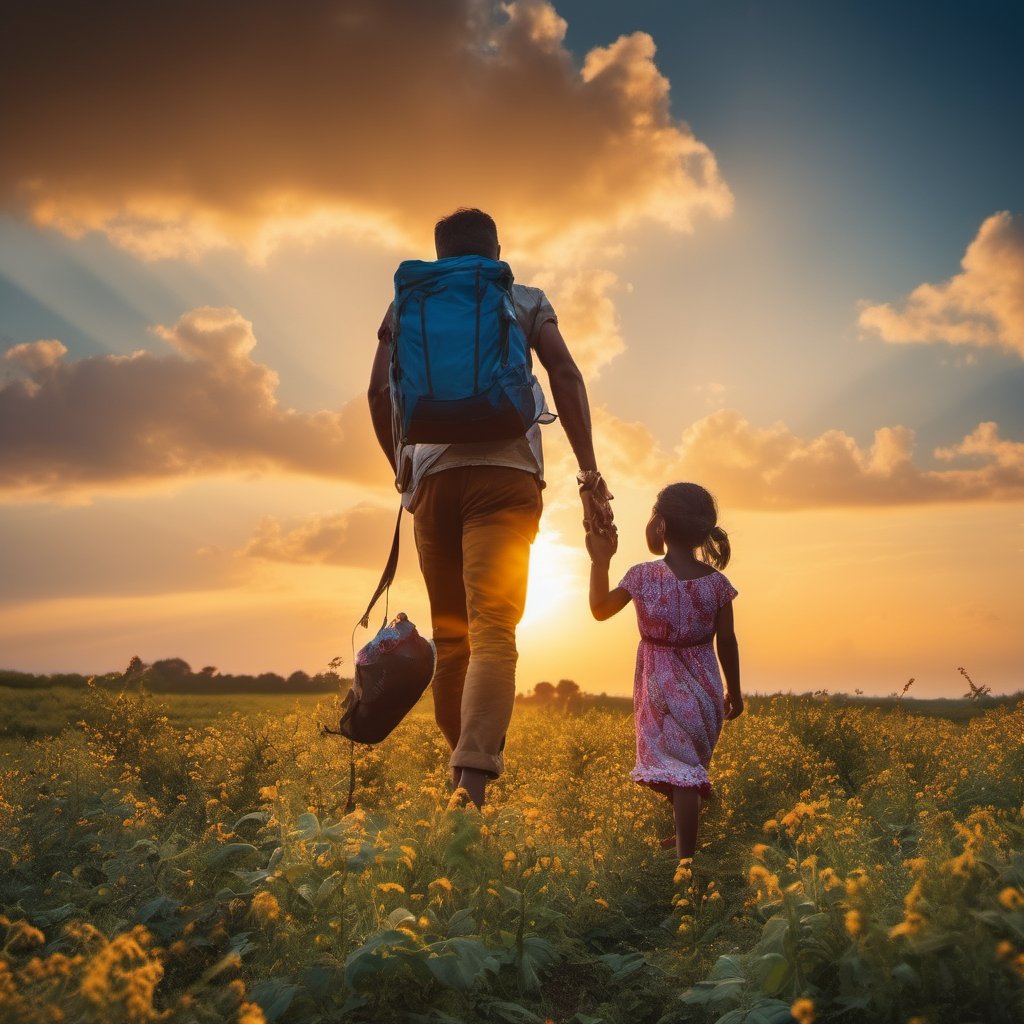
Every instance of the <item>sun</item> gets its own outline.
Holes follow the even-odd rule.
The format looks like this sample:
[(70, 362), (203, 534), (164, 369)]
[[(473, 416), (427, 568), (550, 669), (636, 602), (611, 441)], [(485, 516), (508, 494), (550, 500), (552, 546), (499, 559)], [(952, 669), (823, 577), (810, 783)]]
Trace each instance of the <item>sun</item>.
[(560, 533), (542, 528), (532, 546), (525, 609), (521, 624), (525, 626), (536, 626), (546, 623), (562, 608), (580, 598), (581, 579), (579, 550), (560, 541)]

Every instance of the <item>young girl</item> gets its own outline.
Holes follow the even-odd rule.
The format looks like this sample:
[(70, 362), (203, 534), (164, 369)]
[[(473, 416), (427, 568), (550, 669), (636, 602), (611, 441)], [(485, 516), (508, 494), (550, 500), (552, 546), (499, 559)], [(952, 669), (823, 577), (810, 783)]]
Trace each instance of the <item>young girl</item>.
[[(590, 606), (595, 619), (606, 620), (634, 600), (640, 634), (634, 684), (637, 761), (630, 777), (669, 797), (673, 807), (676, 851), (679, 858), (694, 856), (701, 800), (712, 795), (707, 769), (724, 720), (736, 718), (743, 710), (732, 602), (737, 592), (719, 569), (726, 567), (731, 553), (727, 534), (718, 526), (715, 501), (705, 489), (694, 483), (675, 483), (659, 492), (646, 532), (647, 545), (652, 554), (665, 554), (664, 560), (644, 562), (629, 569), (616, 589), (609, 590), (609, 564), (616, 547), (615, 535), (587, 533), (587, 546), (591, 557)], [(726, 681), (725, 699), (712, 639), (714, 638)]]

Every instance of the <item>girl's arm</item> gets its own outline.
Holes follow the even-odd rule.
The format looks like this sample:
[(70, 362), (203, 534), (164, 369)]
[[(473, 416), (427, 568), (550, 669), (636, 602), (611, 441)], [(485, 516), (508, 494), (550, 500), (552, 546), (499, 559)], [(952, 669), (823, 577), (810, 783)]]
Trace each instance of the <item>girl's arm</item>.
[(589, 600), (592, 613), (595, 619), (602, 621), (622, 610), (631, 599), (630, 594), (622, 588), (609, 589), (609, 569), (611, 557), (614, 551), (615, 541), (604, 534), (588, 533), (586, 541), (592, 562), (591, 566)]
[(733, 603), (729, 600), (718, 612), (716, 619), (716, 646), (726, 683), (725, 714), (726, 719), (734, 719), (742, 713), (744, 704), (740, 686), (740, 676), (738, 646), (734, 625)]

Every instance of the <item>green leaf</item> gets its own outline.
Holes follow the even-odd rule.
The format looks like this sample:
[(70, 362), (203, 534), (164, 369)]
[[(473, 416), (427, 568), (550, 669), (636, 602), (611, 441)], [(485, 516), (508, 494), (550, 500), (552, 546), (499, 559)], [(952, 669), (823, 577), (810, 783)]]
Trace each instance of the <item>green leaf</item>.
[(75, 914), (77, 910), (74, 904), (69, 903), (47, 910), (31, 912), (28, 916), (32, 923), (43, 930), (52, 925), (63, 922)]
[(296, 831), (292, 832), (292, 837), (301, 840), (307, 840), (312, 839), (318, 836), (320, 832), (320, 824), (316, 815), (310, 812), (302, 813), (296, 820), (295, 825)]
[(390, 927), (396, 929), (407, 922), (416, 920), (415, 916), (406, 908), (397, 908), (388, 915), (387, 920)]
[(578, 1012), (570, 1020), (569, 1024), (604, 1024), (604, 1018), (594, 1017)]
[(758, 952), (784, 954), (785, 950), (785, 943), (789, 929), (789, 924), (786, 918), (781, 916), (776, 916), (769, 919), (765, 924), (760, 938), (755, 947)]
[(541, 1018), (536, 1015), (526, 1008), (516, 1003), (494, 1000), (486, 1004), (487, 1011), (496, 1018), (509, 1024), (541, 1024)]
[(285, 1013), (300, 987), (291, 983), (288, 978), (273, 978), (255, 985), (248, 991), (248, 997), (257, 1003), (261, 1008), (268, 1024), (272, 1024)]
[(340, 872), (335, 872), (321, 883), (315, 894), (314, 902), (317, 907), (323, 906), (331, 897), (334, 893), (344, 882), (344, 875)]
[(742, 1024), (747, 1019), (745, 1010), (739, 1009), (734, 1009), (729, 1011), (715, 1021), (715, 1024)]
[(225, 845), (213, 848), (205, 857), (205, 863), (209, 866), (218, 866), (230, 859), (247, 856), (258, 853), (256, 847), (247, 843), (230, 843)]
[(745, 981), (746, 975), (741, 960), (731, 955), (724, 955), (719, 957), (708, 976), (707, 981), (712, 982), (731, 980)]
[(902, 962), (894, 966), (891, 971), (892, 977), (906, 986), (916, 988), (920, 986), (921, 980), (918, 974), (910, 964)]
[[(351, 953), (345, 963), (345, 983), (348, 988), (354, 990), (369, 982), (379, 984), (384, 978), (396, 974), (408, 960), (395, 954), (400, 950), (409, 951), (409, 937), (404, 933), (394, 930), (385, 930), (370, 937), (365, 944)], [(391, 955), (386, 956), (377, 951), (385, 948)]]
[(765, 994), (774, 996), (779, 993), (790, 972), (790, 965), (784, 956), (776, 953), (767, 953), (753, 961), (753, 972)]
[(246, 814), (239, 818), (232, 827), (231, 831), (237, 831), (240, 825), (249, 821), (257, 821), (261, 824), (265, 824), (271, 816), (269, 812), (263, 811), (254, 811)]
[(790, 1004), (776, 999), (760, 1000), (748, 1011), (744, 1019), (744, 1024), (791, 1024), (793, 1019), (790, 1010)]
[(627, 954), (607, 954), (597, 958), (603, 963), (612, 971), (611, 981), (620, 982), (634, 974), (639, 970), (647, 965), (646, 957), (640, 953), (635, 952)]
[(737, 1004), (740, 1000), (746, 983), (744, 978), (732, 978), (719, 981), (703, 981), (696, 984), (682, 994), (681, 999), (684, 1004), (703, 1006), (710, 1010), (719, 1010), (729, 1006)]
[(454, 913), (448, 921), (447, 932), (449, 937), (463, 936), (472, 934), (476, 932), (476, 924), (473, 918), (471, 909), (466, 908), (461, 908)]
[(146, 924), (155, 918), (167, 917), (174, 914), (179, 906), (180, 902), (164, 895), (160, 895), (144, 903), (138, 910), (135, 917), (136, 923)]
[(432, 976), (442, 985), (463, 992), (469, 992), (475, 987), (486, 972), (497, 970), (497, 963), (480, 940), (465, 938), (453, 938), (432, 945), (429, 949), (438, 951), (438, 955), (430, 956), (426, 961), (426, 966)]

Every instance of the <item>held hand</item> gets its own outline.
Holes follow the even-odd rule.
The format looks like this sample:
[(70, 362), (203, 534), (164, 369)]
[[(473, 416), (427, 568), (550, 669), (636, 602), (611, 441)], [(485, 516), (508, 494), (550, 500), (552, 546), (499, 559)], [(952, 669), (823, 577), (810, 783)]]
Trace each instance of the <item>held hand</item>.
[(598, 532), (588, 530), (585, 536), (586, 548), (593, 563), (602, 566), (607, 566), (610, 562), (617, 549), (618, 541), (617, 530), (613, 523), (606, 531)]
[(591, 478), (580, 482), (580, 495), (583, 506), (583, 525), (586, 532), (601, 533), (613, 531), (614, 517), (610, 503), (613, 497), (603, 477), (595, 471), (584, 475)]
[(741, 715), (744, 708), (744, 704), (742, 696), (738, 694), (733, 695), (726, 693), (724, 700), (724, 716), (725, 720), (733, 720)]

